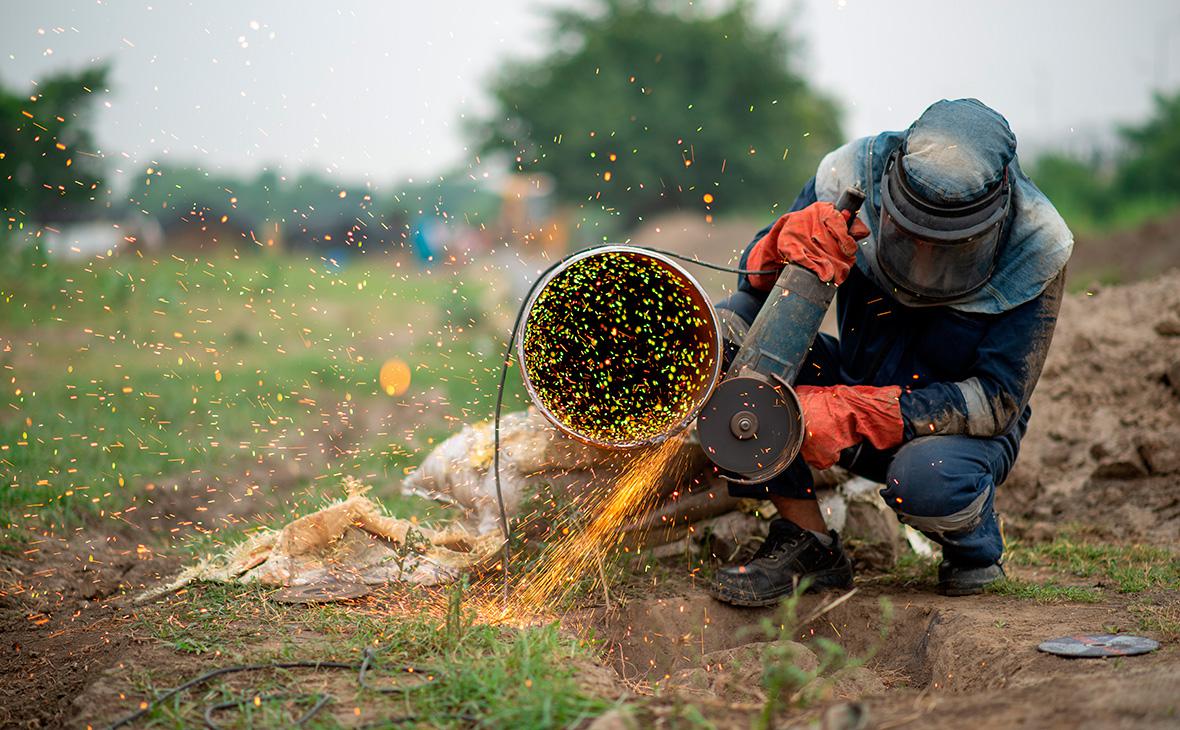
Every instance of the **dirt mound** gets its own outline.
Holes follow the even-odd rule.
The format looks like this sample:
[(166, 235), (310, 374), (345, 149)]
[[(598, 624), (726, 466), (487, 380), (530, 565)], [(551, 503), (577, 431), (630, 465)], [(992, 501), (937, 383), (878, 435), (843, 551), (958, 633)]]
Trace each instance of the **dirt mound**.
[(1077, 237), (1070, 264), (1071, 279), (1081, 281), (1096, 279), (1103, 281), (1134, 282), (1180, 266), (1180, 215), (1171, 215), (1149, 221), (1135, 228), (1106, 235)]
[(1032, 402), (1033, 416), (1017, 466), (1000, 496), (1001, 509), (1021, 529), (1042, 530), (1065, 521), (1082, 522), (1121, 537), (1164, 543), (1180, 539), (1180, 270), (1151, 280), (1067, 297), (1063, 304), (1052, 348)]

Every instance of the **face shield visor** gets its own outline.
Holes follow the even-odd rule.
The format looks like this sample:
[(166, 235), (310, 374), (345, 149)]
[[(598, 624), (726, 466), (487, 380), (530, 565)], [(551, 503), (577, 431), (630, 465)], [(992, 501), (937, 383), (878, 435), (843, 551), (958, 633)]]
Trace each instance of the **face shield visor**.
[(900, 164), (900, 147), (891, 157), (881, 184), (882, 201), (876, 251), (878, 269), (902, 292), (917, 303), (936, 303), (955, 300), (982, 287), (992, 274), (1008, 216), (1011, 195), (1007, 172), (995, 186), (977, 200), (957, 205), (931, 204), (910, 187)]

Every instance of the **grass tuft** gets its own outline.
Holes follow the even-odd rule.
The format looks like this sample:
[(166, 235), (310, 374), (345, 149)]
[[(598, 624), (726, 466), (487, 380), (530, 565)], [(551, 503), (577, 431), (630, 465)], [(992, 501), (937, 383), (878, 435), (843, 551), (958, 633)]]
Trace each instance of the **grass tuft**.
[(988, 593), (1025, 599), (1047, 604), (1071, 602), (1076, 603), (1095, 603), (1101, 600), (1100, 593), (1093, 589), (1071, 586), (1063, 586), (1051, 581), (1044, 583), (1036, 583), (1010, 578), (993, 584), (986, 589)]

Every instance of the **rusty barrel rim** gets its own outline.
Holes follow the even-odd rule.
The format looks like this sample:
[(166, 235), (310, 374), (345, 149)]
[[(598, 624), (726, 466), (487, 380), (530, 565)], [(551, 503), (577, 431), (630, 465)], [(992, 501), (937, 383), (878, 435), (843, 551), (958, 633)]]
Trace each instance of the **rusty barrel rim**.
[[(658, 252), (639, 247), (620, 244), (606, 244), (573, 254), (545, 274), (534, 288), (524, 308), (515, 345), (516, 355), (525, 389), (533, 406), (561, 432), (581, 443), (611, 449), (628, 449), (656, 445), (684, 431), (692, 425), (720, 380), (723, 356), (721, 331), (716, 311), (705, 290), (691, 274), (673, 259)], [(572, 428), (546, 406), (529, 376), (525, 355), (525, 334), (536, 302), (552, 281), (577, 263), (588, 258), (617, 253), (653, 260), (684, 280), (689, 286), (693, 299), (700, 305), (707, 318), (712, 335), (710, 345), (714, 353), (711, 370), (692, 406), (676, 423), (657, 435), (644, 439), (611, 441), (595, 438)]]

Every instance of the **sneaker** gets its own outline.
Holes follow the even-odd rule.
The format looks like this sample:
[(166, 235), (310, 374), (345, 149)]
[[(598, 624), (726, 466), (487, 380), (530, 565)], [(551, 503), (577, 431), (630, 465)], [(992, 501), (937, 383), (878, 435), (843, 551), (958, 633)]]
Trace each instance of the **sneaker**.
[(723, 567), (716, 576), (709, 592), (718, 600), (738, 606), (758, 607), (774, 605), (783, 597), (792, 593), (801, 581), (809, 579), (808, 591), (830, 588), (851, 588), (853, 574), (851, 562), (843, 550), (838, 535), (832, 530), (832, 546), (824, 546), (814, 534), (780, 517), (771, 522), (768, 536), (750, 561), (743, 565)]
[(938, 589), (947, 596), (962, 596), (980, 594), (990, 585), (1005, 578), (1005, 573), (1002, 566), (999, 562), (984, 566), (963, 566), (957, 565), (947, 560), (943, 560), (939, 565), (938, 574)]

